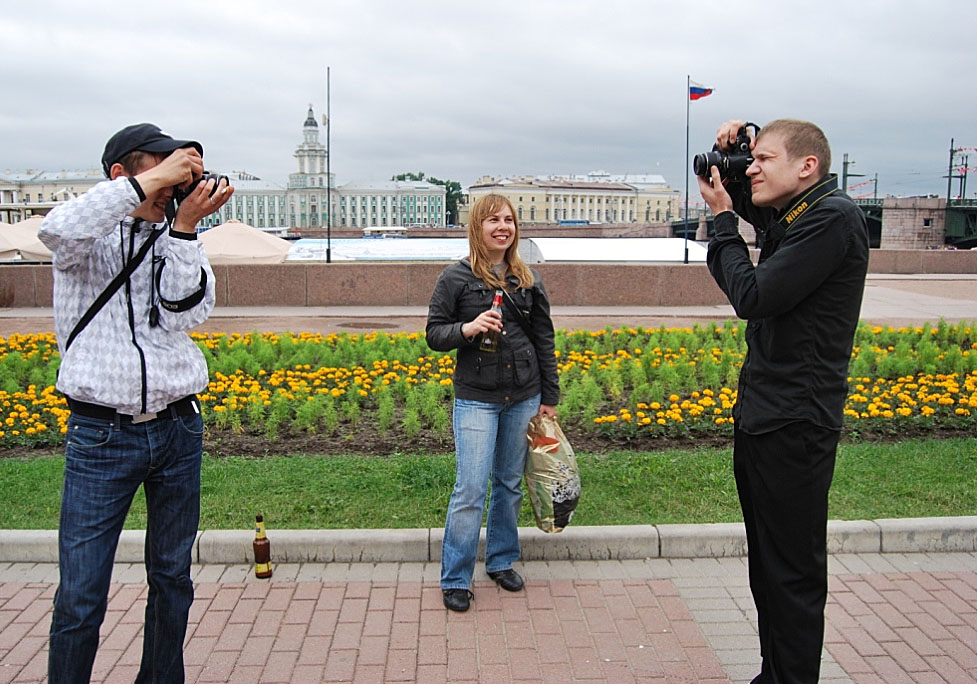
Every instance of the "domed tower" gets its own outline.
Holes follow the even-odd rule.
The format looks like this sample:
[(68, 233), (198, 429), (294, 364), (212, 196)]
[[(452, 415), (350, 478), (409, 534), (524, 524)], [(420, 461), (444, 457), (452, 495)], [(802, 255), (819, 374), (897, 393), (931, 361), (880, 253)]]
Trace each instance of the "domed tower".
[(334, 175), (327, 173), (327, 149), (319, 140), (319, 127), (311, 103), (302, 130), (303, 140), (296, 149), (294, 155), (297, 161), (297, 172), (290, 174), (288, 182), (290, 211), (292, 216), (292, 225), (299, 227), (316, 227), (326, 225), (327, 190), (335, 187)]
[(311, 104), (308, 110), (307, 117), (303, 125), (303, 141), (296, 149), (294, 155), (297, 161), (298, 168), (297, 173), (291, 174), (289, 180), (289, 187), (326, 187), (327, 159), (327, 151), (324, 145), (320, 142), (318, 125)]

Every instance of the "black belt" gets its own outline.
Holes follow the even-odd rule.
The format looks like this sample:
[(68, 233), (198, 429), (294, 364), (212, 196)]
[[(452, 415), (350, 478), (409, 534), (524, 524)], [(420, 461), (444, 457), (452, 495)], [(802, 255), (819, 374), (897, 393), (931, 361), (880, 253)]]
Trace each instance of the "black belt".
[(66, 397), (70, 411), (82, 416), (101, 420), (137, 423), (147, 422), (158, 418), (167, 417), (175, 418), (182, 415), (192, 415), (200, 413), (199, 404), (195, 394), (183, 398), (169, 404), (160, 411), (149, 413), (133, 415), (122, 414), (110, 407), (76, 400)]

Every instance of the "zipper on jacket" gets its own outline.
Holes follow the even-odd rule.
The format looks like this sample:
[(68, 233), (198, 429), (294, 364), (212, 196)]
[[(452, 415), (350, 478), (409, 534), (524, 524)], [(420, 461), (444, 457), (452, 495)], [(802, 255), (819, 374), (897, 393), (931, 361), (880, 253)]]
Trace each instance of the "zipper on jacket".
[[(128, 321), (131, 333), (131, 340), (137, 351), (140, 357), (141, 379), (141, 413), (147, 413), (147, 372), (144, 352), (136, 339), (134, 310), (131, 299), (131, 277), (126, 279), (125, 288), (125, 293), (128, 316)], [(137, 219), (130, 228), (129, 254), (127, 259), (132, 260), (134, 250), (135, 226), (139, 220)]]

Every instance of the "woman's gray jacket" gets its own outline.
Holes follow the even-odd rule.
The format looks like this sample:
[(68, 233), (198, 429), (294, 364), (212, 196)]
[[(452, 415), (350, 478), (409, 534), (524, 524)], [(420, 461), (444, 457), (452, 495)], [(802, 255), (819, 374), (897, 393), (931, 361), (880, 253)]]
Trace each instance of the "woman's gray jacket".
[(503, 325), (498, 352), (479, 351), (480, 334), (468, 341), (461, 332), (462, 324), (473, 320), (491, 307), (495, 289), (475, 276), (466, 258), (445, 269), (438, 279), (430, 302), (426, 328), (427, 343), (433, 350), (442, 351), (458, 350), (453, 382), (456, 398), (497, 403), (517, 402), (541, 393), (541, 404), (556, 405), (559, 399), (559, 386), (554, 348), (554, 333), (548, 299), (539, 274), (533, 269), (534, 285), (527, 289), (519, 288), (517, 279), (509, 274), (507, 291), (527, 319), (535, 340), (531, 339), (505, 302), (502, 308)]

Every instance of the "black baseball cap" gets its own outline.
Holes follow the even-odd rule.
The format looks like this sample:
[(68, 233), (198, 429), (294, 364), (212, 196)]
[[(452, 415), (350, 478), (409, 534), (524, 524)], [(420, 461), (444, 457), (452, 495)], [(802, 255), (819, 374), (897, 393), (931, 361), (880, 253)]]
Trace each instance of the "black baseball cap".
[(107, 142), (101, 160), (104, 173), (109, 178), (111, 166), (119, 161), (129, 153), (137, 150), (149, 152), (170, 153), (177, 149), (193, 146), (203, 156), (203, 147), (199, 142), (175, 139), (155, 125), (148, 123), (141, 123), (128, 126), (114, 134)]

